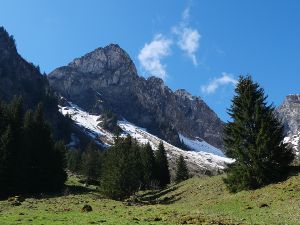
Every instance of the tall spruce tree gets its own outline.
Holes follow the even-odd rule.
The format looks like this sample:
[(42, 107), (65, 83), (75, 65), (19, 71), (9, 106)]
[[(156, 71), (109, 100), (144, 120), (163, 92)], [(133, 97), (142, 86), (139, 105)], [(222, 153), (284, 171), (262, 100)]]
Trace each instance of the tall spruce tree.
[(248, 189), (255, 189), (273, 182), (278, 181), (286, 177), (289, 171), (289, 166), (293, 159), (293, 155), (291, 150), (287, 145), (282, 142), (284, 137), (283, 126), (276, 116), (274, 107), (267, 104), (264, 91), (258, 84), (254, 82), (250, 76), (242, 77), (241, 75), (235, 90), (236, 94), (232, 101), (232, 105), (228, 112), (233, 120), (226, 125), (224, 138), (226, 154), (230, 157), (234, 158), (235, 162), (229, 165), (227, 172), (227, 178), (224, 180), (229, 190), (233, 192)]
[(157, 181), (157, 176), (155, 164), (155, 158), (153, 150), (149, 142), (141, 149), (141, 161), (143, 168), (142, 178), (143, 186), (144, 189), (148, 189), (153, 187), (156, 185)]
[(185, 161), (183, 156), (181, 154), (177, 161), (176, 172), (175, 180), (176, 182), (180, 182), (188, 179), (189, 177), (189, 172)]
[(35, 112), (29, 111), (24, 115), (21, 98), (16, 98), (8, 105), (0, 104), (0, 183), (0, 195), (5, 196), (13, 194), (28, 193), (36, 193), (52, 191), (56, 191), (63, 186), (66, 179), (64, 153), (65, 149), (63, 144), (55, 145), (51, 135), (50, 129), (44, 120), (42, 107), (41, 104)]
[(129, 196), (135, 192), (139, 190), (142, 185), (142, 172), (143, 168), (141, 162), (140, 153), (140, 149), (136, 141), (129, 136), (125, 139), (121, 138), (116, 139), (115, 145), (110, 148), (106, 153), (102, 172), (101, 189), (103, 193), (108, 197), (115, 199), (122, 199)]
[(98, 147), (95, 142), (90, 142), (87, 146), (85, 150), (82, 155), (82, 170), (83, 174), (86, 178), (87, 183), (93, 183), (99, 180), (101, 171), (101, 161), (100, 152)]
[(72, 149), (67, 152), (67, 166), (68, 170), (69, 170), (74, 173), (78, 173), (78, 174), (82, 172), (82, 153), (80, 149)]
[(155, 155), (156, 163), (156, 170), (159, 184), (161, 188), (163, 188), (167, 186), (170, 182), (170, 176), (169, 167), (168, 163), (167, 156), (163, 143), (164, 142), (160, 142), (158, 148)]

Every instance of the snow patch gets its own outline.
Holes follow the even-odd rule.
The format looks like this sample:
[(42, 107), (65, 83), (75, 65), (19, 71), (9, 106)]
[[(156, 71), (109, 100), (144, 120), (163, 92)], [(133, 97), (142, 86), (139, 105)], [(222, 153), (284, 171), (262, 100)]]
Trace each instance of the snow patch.
[[(117, 122), (122, 129), (125, 133), (130, 135), (134, 138), (136, 138), (139, 143), (145, 144), (149, 142), (153, 149), (156, 150), (160, 142), (162, 141), (166, 149), (169, 158), (173, 158), (173, 157), (177, 158), (181, 155), (190, 163), (194, 164), (197, 167), (204, 169), (210, 168), (217, 169), (224, 169), (228, 163), (232, 163), (234, 160), (228, 158), (221, 155), (220, 150), (217, 149), (207, 143), (197, 143), (198, 151), (186, 151), (174, 146), (163, 140), (147, 132), (147, 130), (139, 127), (125, 120)], [(204, 150), (213, 150), (217, 151), (218, 150), (220, 155), (215, 154), (203, 151)], [(199, 149), (204, 146), (206, 148)], [(184, 139), (187, 140), (189, 139)]]
[(192, 150), (199, 152), (197, 151), (199, 151), (211, 153), (216, 155), (224, 157), (225, 156), (223, 152), (219, 149), (209, 144), (203, 140), (202, 140), (199, 138), (192, 139), (188, 138), (183, 135), (179, 133), (179, 137), (182, 142), (188, 147)]
[(299, 145), (300, 137), (300, 132), (296, 133), (298, 134), (291, 135), (284, 138), (283, 143), (286, 143), (291, 145), (293, 149), (296, 156), (299, 157), (300, 157), (300, 153), (298, 149)]
[[(100, 139), (101, 141), (101, 142), (98, 141), (99, 144), (104, 143), (102, 147), (107, 147), (111, 145), (113, 143), (114, 135), (100, 127), (99, 124), (101, 121), (101, 117), (97, 115), (93, 115), (88, 113), (82, 109), (78, 106), (70, 102), (69, 101), (70, 107), (63, 107), (59, 106), (59, 111), (65, 116), (69, 115), (72, 120), (73, 120), (75, 124), (82, 128), (84, 132), (92, 138), (95, 139)], [(106, 141), (102, 141), (102, 140), (101, 137), (105, 137)]]

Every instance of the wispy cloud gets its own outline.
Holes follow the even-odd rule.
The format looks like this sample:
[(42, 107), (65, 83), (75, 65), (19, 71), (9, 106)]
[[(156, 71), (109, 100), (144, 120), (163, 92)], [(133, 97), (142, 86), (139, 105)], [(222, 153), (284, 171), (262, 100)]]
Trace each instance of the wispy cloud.
[(150, 73), (150, 75), (156, 76), (161, 78), (164, 79), (167, 77), (166, 66), (165, 64), (162, 64), (161, 60), (165, 57), (171, 54), (171, 48), (172, 40), (165, 37), (161, 34), (157, 34), (154, 38), (150, 43), (146, 43), (139, 53), (138, 58), (143, 69)]
[(162, 63), (162, 59), (172, 54), (171, 53), (171, 47), (176, 46), (184, 52), (192, 61), (195, 66), (199, 64), (196, 55), (196, 53), (199, 47), (201, 36), (197, 29), (191, 27), (189, 23), (190, 17), (190, 5), (182, 12), (180, 23), (172, 28), (171, 29), (172, 36), (171, 34), (169, 38), (166, 38), (163, 34), (159, 34), (155, 35), (153, 39), (150, 43), (146, 43), (139, 53), (138, 58), (142, 69), (147, 72), (151, 75), (166, 79), (167, 75), (166, 66), (167, 65)]
[(190, 7), (188, 7), (183, 11), (181, 21), (178, 26), (173, 27), (172, 29), (172, 33), (174, 33), (177, 37), (178, 41), (177, 42), (178, 47), (186, 53), (188, 57), (192, 60), (193, 64), (196, 66), (198, 65), (198, 61), (196, 55), (196, 53), (199, 47), (200, 43), (201, 36), (198, 30), (194, 28), (191, 27), (189, 23), (190, 13)]
[(234, 85), (234, 87), (237, 83), (237, 82), (236, 78), (235, 80), (232, 74), (230, 74), (223, 72), (221, 77), (215, 78), (208, 84), (201, 87), (201, 91), (206, 94), (211, 94), (215, 93), (218, 88), (222, 86), (229, 85)]

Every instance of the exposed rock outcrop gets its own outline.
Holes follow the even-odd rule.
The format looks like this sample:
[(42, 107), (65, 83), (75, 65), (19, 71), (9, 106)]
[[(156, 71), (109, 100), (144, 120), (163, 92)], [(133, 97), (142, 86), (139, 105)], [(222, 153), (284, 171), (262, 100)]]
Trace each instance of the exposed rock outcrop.
[(300, 128), (300, 94), (294, 94), (292, 95), (288, 95), (285, 99), (281, 106), (278, 107), (277, 111), (279, 116), (284, 124), (285, 127), (286, 137), (284, 141), (290, 144), (293, 148), (295, 152), (298, 157), (300, 156), (299, 152)]

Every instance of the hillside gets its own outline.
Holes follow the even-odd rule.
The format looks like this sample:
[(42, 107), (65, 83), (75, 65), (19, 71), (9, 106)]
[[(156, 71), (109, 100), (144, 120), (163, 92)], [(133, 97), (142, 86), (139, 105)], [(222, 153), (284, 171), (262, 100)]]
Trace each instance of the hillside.
[(43, 103), (46, 118), (51, 124), (56, 138), (69, 139), (69, 134), (67, 128), (66, 122), (62, 116), (58, 112), (57, 103), (57, 99), (50, 87), (46, 76), (41, 74), (39, 67), (34, 65), (31, 63), (26, 61), (18, 52), (14, 38), (2, 27), (0, 25), (0, 101), (3, 101), (7, 103), (11, 101), (15, 96), (22, 97), (25, 109), (34, 109), (39, 103)]
[[(37, 224), (132, 224), (197, 224), (242, 225), (253, 224), (278, 225), (282, 224), (295, 225), (299, 225), (300, 215), (298, 212), (300, 205), (300, 175), (292, 177), (283, 183), (271, 185), (255, 191), (244, 191), (237, 194), (229, 194), (222, 181), (222, 176), (190, 179), (177, 185), (170, 186), (169, 189), (159, 192), (152, 192), (140, 193), (135, 204), (130, 201), (124, 202), (120, 202), (106, 199), (100, 196), (98, 192), (92, 187), (86, 188), (80, 185), (74, 177), (70, 178), (68, 182), (69, 187), (65, 194), (60, 196), (43, 196), (43, 198), (28, 198), (19, 206), (13, 206), (6, 200), (0, 202), (0, 220), (2, 225), (15, 224), (27, 224), (33, 221)], [(81, 212), (82, 207), (86, 204), (92, 205), (93, 211), (88, 213)]]

